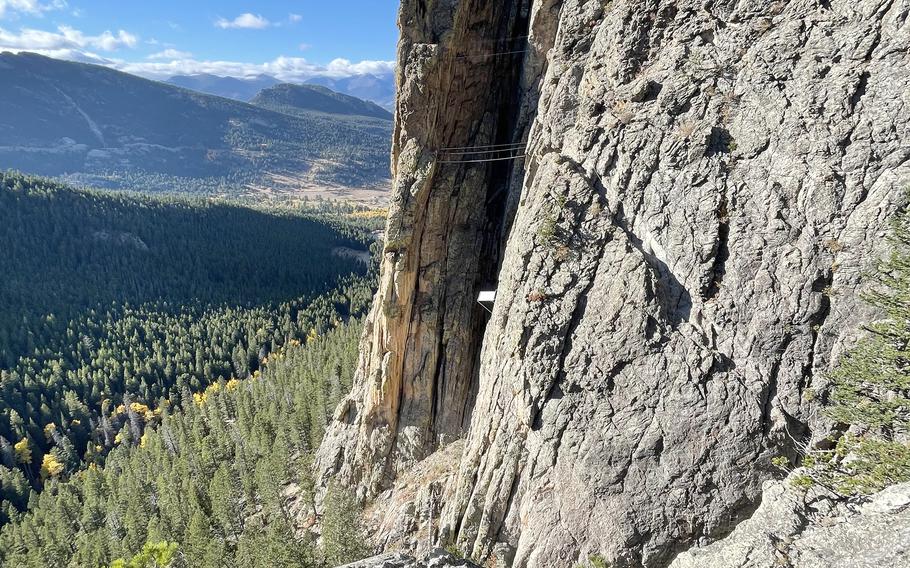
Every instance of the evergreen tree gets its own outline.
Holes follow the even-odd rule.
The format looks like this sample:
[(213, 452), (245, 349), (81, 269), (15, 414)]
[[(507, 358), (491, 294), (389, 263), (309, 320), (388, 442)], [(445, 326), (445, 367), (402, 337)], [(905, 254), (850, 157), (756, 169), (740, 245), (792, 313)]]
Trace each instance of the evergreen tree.
[[(314, 411), (307, 393), (328, 388), (325, 383), (334, 377), (349, 389), (357, 359), (360, 327), (354, 323), (336, 328), (308, 344), (293, 344), (274, 350), (259, 376), (244, 381), (222, 382), (205, 390), (201, 402), (163, 412), (159, 422), (145, 425), (140, 445), (116, 444), (104, 460), (65, 479), (52, 481), (54, 491), (32, 492), (20, 470), (0, 469), (0, 485), (4, 496), (13, 491), (19, 504), (30, 499), (28, 512), (8, 514), (9, 522), (0, 529), (0, 565), (110, 566), (118, 558), (129, 565), (149, 543), (177, 543), (174, 568), (185, 566), (249, 567), (276, 566), (325, 568), (312, 538), (297, 533), (297, 527), (314, 513), (310, 439), (321, 437), (328, 418)], [(327, 504), (328, 529), (326, 542), (333, 558), (351, 558), (366, 550), (358, 546), (357, 511), (348, 495), (336, 499), (334, 491)], [(66, 558), (59, 564), (45, 564), (48, 559)], [(346, 510), (335, 511), (333, 501)]]
[(324, 502), (324, 511), (322, 531), (323, 551), (326, 563), (330, 566), (340, 566), (363, 558), (369, 555), (369, 551), (366, 545), (361, 520), (362, 512), (352, 491), (348, 489), (344, 489), (333, 485), (328, 490)]

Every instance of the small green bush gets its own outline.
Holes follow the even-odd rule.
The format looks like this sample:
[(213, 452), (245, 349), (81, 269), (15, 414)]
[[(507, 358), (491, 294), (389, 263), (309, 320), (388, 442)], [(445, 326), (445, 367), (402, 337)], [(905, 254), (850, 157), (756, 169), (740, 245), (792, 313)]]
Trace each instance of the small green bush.
[(611, 564), (600, 554), (593, 554), (588, 557), (587, 562), (579, 562), (576, 566), (576, 568), (610, 568)]

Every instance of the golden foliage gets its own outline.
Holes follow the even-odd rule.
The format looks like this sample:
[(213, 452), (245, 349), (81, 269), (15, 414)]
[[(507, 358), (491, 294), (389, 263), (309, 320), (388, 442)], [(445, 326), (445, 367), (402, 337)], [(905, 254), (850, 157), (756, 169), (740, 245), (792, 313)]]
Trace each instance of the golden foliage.
[(350, 218), (359, 219), (369, 219), (386, 218), (388, 215), (388, 210), (384, 208), (378, 209), (372, 209), (357, 211), (350, 213), (349, 216)]
[(24, 438), (16, 443), (14, 447), (17, 462), (21, 464), (32, 464), (32, 454), (29, 443), (27, 438)]
[(52, 452), (44, 455), (40, 471), (41, 479), (45, 480), (49, 478), (55, 477), (61, 474), (65, 468), (63, 462), (62, 464)]

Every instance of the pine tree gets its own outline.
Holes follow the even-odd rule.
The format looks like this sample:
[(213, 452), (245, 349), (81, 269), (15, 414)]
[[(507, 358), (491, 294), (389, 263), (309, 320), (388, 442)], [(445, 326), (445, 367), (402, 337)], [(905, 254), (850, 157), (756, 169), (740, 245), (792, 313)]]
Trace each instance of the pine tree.
[(324, 502), (323, 530), (322, 535), (323, 552), (326, 563), (331, 566), (338, 566), (358, 560), (368, 556), (369, 552), (364, 538), (361, 518), (362, 512), (352, 491), (332, 485), (328, 490)]
[(183, 551), (189, 565), (202, 567), (206, 565), (206, 561), (209, 550), (209, 545), (212, 540), (212, 533), (209, 521), (206, 516), (201, 510), (197, 509), (192, 515), (183, 538)]
[(211, 504), (213, 519), (218, 522), (225, 537), (236, 537), (237, 532), (242, 530), (242, 519), (239, 509), (239, 502), (227, 465), (221, 464), (212, 477), (208, 492)]

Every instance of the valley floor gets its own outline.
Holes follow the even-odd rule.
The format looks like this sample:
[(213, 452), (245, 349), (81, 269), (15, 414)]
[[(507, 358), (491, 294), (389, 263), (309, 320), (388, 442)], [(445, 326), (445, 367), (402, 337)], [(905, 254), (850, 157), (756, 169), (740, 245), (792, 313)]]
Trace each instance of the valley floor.
[(370, 207), (384, 207), (388, 205), (391, 187), (388, 183), (362, 187), (350, 187), (338, 185), (318, 184), (299, 176), (295, 176), (288, 174), (269, 174), (269, 185), (259, 184), (251, 184), (247, 186), (250, 196), (268, 201), (280, 201), (294, 205), (302, 202), (322, 200), (355, 204)]

